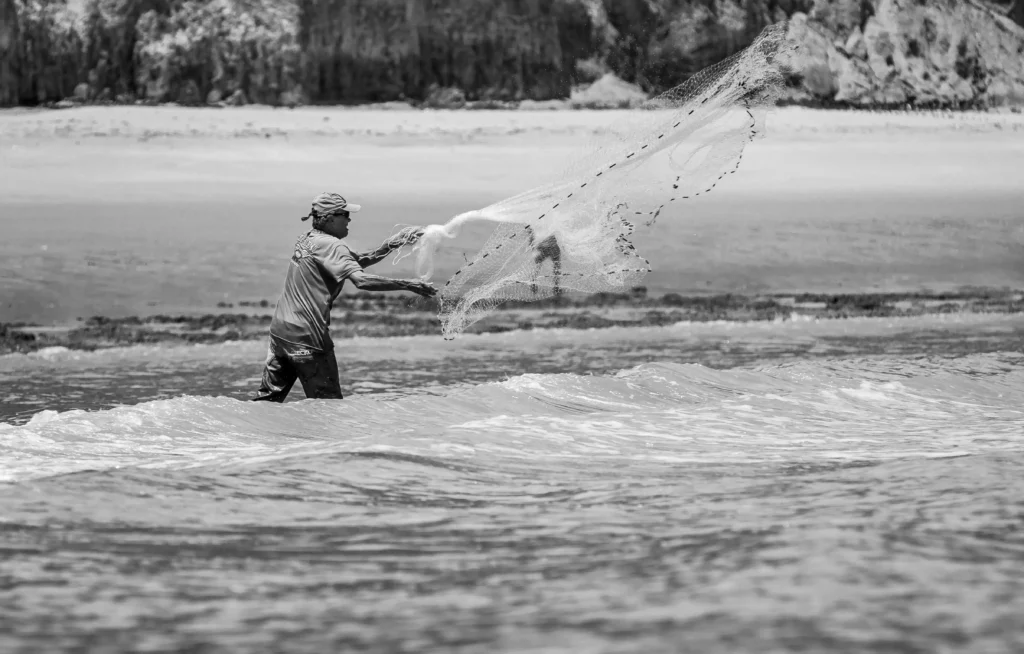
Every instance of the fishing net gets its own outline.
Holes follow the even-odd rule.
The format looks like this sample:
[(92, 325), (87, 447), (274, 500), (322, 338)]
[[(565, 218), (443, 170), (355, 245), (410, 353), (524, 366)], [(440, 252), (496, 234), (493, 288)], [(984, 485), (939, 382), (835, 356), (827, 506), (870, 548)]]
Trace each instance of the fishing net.
[(764, 119), (783, 85), (780, 57), (785, 49), (785, 24), (768, 26), (748, 48), (696, 74), (685, 83), (653, 99), (601, 136), (553, 183), (530, 190), (487, 207), (457, 216), (446, 224), (429, 226), (414, 250), (420, 276), (431, 275), (434, 254), (443, 240), (457, 237), (463, 225), (474, 220), (498, 223), (482, 249), (447, 281), (439, 293), (443, 336), (451, 339), (499, 305), (509, 300), (535, 301), (570, 291), (586, 292), (617, 291), (636, 285), (650, 270), (650, 263), (635, 250), (629, 239), (637, 226), (649, 226), (661, 217), (678, 213), (683, 201), (711, 191), (726, 176), (738, 169), (745, 145), (764, 134)]

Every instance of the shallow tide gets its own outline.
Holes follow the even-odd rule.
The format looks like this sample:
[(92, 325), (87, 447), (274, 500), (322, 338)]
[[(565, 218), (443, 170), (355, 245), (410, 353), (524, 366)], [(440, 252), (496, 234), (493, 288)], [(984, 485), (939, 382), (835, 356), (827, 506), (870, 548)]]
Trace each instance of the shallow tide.
[[(95, 410), (46, 411), (0, 425), (0, 467), (7, 482), (0, 497), (1, 646), (6, 650), (288, 651), (677, 651), (680, 643), (704, 651), (1015, 651), (1024, 641), (1017, 619), (1024, 609), (1024, 410), (1024, 320), (1017, 316), (950, 316), (895, 320), (864, 319), (815, 323), (683, 324), (671, 328), (479, 335), (446, 344), (425, 337), (339, 342), (339, 357), (352, 397), (342, 402), (296, 401), (278, 407), (240, 401), (258, 373), (257, 343), (161, 350), (138, 348), (92, 353), (53, 351), (0, 358), (0, 391), (9, 398), (23, 379), (42, 394), (45, 381), (78, 396), (70, 404)], [(233, 391), (203, 386), (219, 376)]]
[[(265, 342), (77, 351), (56, 348), (0, 357), (0, 651), (577, 652), (1020, 652), (1024, 646), (1024, 314), (943, 314), (915, 318), (684, 323), (664, 327), (465, 335), (447, 344), (437, 336), (340, 340), (337, 351), (346, 401), (250, 404), (265, 354)], [(604, 113), (374, 112), (101, 108), (0, 115), (0, 260), (0, 322), (67, 323), (84, 316), (231, 310), (216, 305), (275, 298), (307, 198), (340, 186), (367, 206), (352, 240), (357, 248), (376, 244), (399, 223), (436, 223), (547, 180), (608, 122)], [(1020, 120), (993, 116), (789, 111), (769, 122), (769, 138), (751, 145), (737, 179), (639, 234), (636, 245), (652, 261), (649, 291), (771, 293), (1024, 287), (1024, 221), (1018, 172), (1024, 153)], [(487, 233), (478, 230), (439, 255), (437, 280), (450, 273)], [(376, 271), (410, 275), (409, 261)]]

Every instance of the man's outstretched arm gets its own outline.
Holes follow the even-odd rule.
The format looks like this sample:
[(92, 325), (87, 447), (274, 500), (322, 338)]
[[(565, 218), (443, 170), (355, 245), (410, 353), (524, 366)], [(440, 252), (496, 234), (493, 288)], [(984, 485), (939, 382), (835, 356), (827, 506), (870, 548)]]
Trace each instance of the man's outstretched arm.
[(351, 273), (349, 279), (355, 287), (361, 290), (374, 292), (391, 291), (409, 291), (426, 298), (436, 296), (437, 290), (430, 283), (417, 280), (399, 280), (370, 274), (363, 271)]
[(423, 233), (423, 229), (418, 227), (409, 227), (401, 231), (397, 234), (391, 237), (375, 249), (364, 253), (353, 253), (357, 261), (361, 267), (366, 268), (376, 264), (383, 260), (394, 251), (406, 245), (410, 245), (419, 240)]

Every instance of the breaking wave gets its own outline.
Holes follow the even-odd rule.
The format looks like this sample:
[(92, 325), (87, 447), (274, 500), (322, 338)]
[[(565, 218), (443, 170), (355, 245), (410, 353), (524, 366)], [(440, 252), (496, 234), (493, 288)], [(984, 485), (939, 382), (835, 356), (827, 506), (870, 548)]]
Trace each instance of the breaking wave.
[(862, 358), (839, 361), (814, 361), (748, 369), (716, 370), (693, 364), (649, 363), (613, 375), (529, 374), (501, 382), (451, 388), (431, 394), (359, 396), (340, 402), (305, 401), (281, 405), (254, 404), (224, 397), (182, 397), (99, 411), (40, 412), (21, 426), (0, 424), (0, 481), (11, 482), (91, 470), (105, 470), (129, 466), (147, 468), (228, 467), (272, 460), (340, 454), (404, 457), (417, 465), (470, 459), (485, 465), (515, 465), (534, 460), (613, 458), (658, 462), (851, 461), (927, 456), (955, 456), (1019, 445), (1024, 418), (1024, 354), (979, 354), (954, 360)]

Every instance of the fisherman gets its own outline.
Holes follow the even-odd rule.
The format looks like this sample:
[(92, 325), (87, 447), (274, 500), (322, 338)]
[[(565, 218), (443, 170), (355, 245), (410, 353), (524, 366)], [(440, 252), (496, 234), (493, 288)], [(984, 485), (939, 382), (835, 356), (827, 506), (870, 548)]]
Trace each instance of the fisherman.
[(535, 266), (531, 288), (532, 292), (535, 296), (538, 292), (537, 280), (542, 264), (548, 260), (552, 261), (553, 294), (557, 297), (561, 294), (560, 284), (562, 272), (562, 251), (554, 234), (549, 235), (538, 243), (536, 241), (536, 236), (531, 226), (527, 225), (524, 229), (528, 236), (530, 246), (534, 251), (534, 260)]
[(348, 235), (351, 215), (362, 208), (336, 193), (322, 193), (313, 200), (311, 212), (301, 220), (312, 219), (313, 229), (300, 237), (296, 243), (280, 298), (270, 327), (269, 349), (259, 391), (254, 401), (283, 402), (298, 378), (307, 398), (342, 399), (333, 342), (329, 333), (331, 308), (347, 279), (361, 291), (410, 291), (428, 299), (437, 293), (432, 284), (416, 280), (398, 280), (366, 273), (365, 269), (381, 261), (394, 251), (419, 240), (423, 233), (422, 227), (409, 227), (391, 237), (374, 250), (362, 254), (353, 252), (342, 239)]

